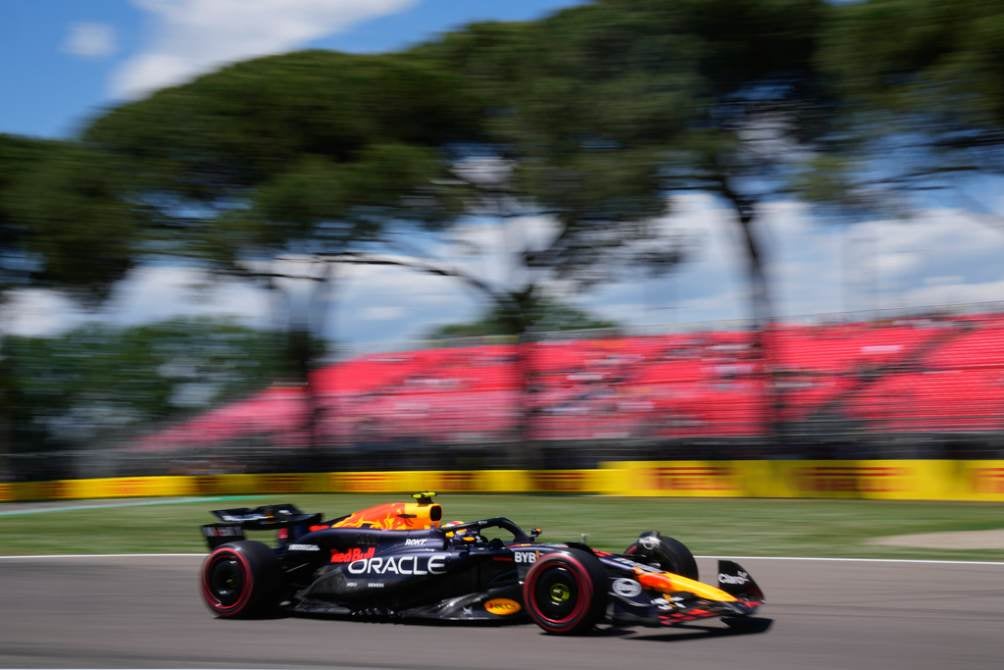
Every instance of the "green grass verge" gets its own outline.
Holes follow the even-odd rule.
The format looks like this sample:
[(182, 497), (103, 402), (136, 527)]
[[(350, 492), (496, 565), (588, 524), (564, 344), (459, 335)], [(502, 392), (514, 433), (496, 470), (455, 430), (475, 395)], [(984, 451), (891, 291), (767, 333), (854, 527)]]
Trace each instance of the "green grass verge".
[[(626, 498), (587, 496), (503, 495), (444, 495), (439, 498), (448, 519), (468, 520), (497, 515), (508, 516), (524, 527), (543, 527), (542, 541), (578, 540), (584, 532), (594, 547), (620, 551), (642, 530), (658, 529), (683, 541), (697, 554), (718, 555), (811, 556), (1004, 560), (1004, 550), (913, 549), (873, 546), (867, 540), (895, 534), (1004, 528), (1004, 504), (855, 501)], [(381, 495), (294, 495), (214, 501), (0, 516), (0, 554), (159, 552), (205, 552), (198, 526), (212, 520), (208, 510), (223, 507), (261, 504), (265, 502), (294, 502), (306, 511), (322, 511), (327, 518), (397, 497)]]

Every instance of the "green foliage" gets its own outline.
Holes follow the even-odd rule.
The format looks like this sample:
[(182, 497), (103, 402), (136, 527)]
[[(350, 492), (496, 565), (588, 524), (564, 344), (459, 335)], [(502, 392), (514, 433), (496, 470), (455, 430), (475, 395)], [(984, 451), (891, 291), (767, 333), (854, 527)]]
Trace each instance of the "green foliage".
[[(620, 327), (616, 322), (601, 318), (573, 306), (548, 298), (535, 298), (523, 311), (531, 316), (529, 320), (535, 329), (541, 332), (573, 331), (602, 329), (607, 330), (615, 330)], [(513, 316), (504, 305), (495, 305), (487, 310), (477, 319), (464, 323), (448, 324), (437, 327), (425, 335), (425, 339), (438, 340), (468, 337), (501, 336), (518, 336), (521, 331), (513, 326)]]
[(10, 229), (17, 224), (14, 208), (16, 201), (14, 195), (26, 172), (30, 171), (50, 152), (59, 147), (59, 143), (12, 135), (0, 134), (0, 230), (5, 234), (4, 241), (14, 236)]
[(101, 297), (111, 284), (122, 277), (134, 264), (143, 221), (140, 209), (119, 197), (119, 176), (116, 164), (108, 156), (77, 146), (70, 146), (51, 151), (24, 176), (10, 195), (13, 201), (10, 208), (17, 225), (22, 228), (20, 252), (37, 265), (33, 273), (36, 283), (70, 290), (78, 294)]
[(839, 94), (841, 133), (835, 138), (834, 151), (842, 154), (846, 165), (844, 190), (856, 204), (885, 214), (891, 207), (898, 215), (909, 214), (917, 190), (949, 189), (961, 185), (967, 176), (1004, 172), (1004, 80), (1002, 73), (1004, 46), (1004, 8), (998, 3), (970, 0), (943, 3), (935, 0), (872, 0), (835, 7), (826, 25), (816, 60)]
[[(334, 252), (359, 239), (372, 239), (385, 223), (402, 220), (425, 223), (449, 220), (458, 209), (445, 180), (449, 176), (448, 143), (477, 138), (476, 108), (455, 75), (417, 60), (394, 55), (355, 56), (317, 50), (241, 62), (183, 85), (115, 109), (94, 121), (85, 134), (87, 140), (123, 158), (136, 176), (131, 186), (148, 203), (159, 206), (176, 240), (180, 231), (183, 243), (178, 250), (215, 261), (234, 261), (245, 255), (277, 254), (294, 249), (315, 252)], [(222, 225), (222, 235), (211, 229)]]
[(20, 451), (31, 451), (74, 444), (85, 445), (97, 435), (118, 430), (132, 430), (260, 389), (285, 373), (278, 334), (253, 330), (236, 324), (205, 319), (182, 319), (122, 329), (92, 324), (53, 338), (8, 336), (3, 343), (8, 356), (12, 386), (12, 406)]
[(143, 212), (118, 197), (119, 170), (111, 157), (72, 144), (0, 135), (0, 292), (14, 285), (50, 286), (70, 291), (81, 297), (99, 297), (133, 265)]
[[(493, 112), (485, 122), (500, 155), (515, 162), (511, 189), (514, 198), (535, 204), (560, 220), (562, 229), (553, 246), (535, 259), (571, 279), (583, 271), (591, 282), (604, 263), (616, 258), (624, 242), (650, 239), (655, 231), (643, 222), (667, 213), (667, 194), (675, 189), (700, 189), (721, 196), (745, 218), (758, 200), (800, 186), (792, 177), (808, 143), (821, 139), (829, 129), (828, 96), (814, 58), (819, 36), (831, 8), (821, 0), (608, 0), (564, 10), (537, 22), (477, 24), (416, 49), (416, 53), (463, 74)], [(655, 253), (633, 257), (635, 263), (660, 259)], [(673, 263), (657, 263), (661, 271)], [(757, 186), (740, 190), (739, 183)]]
[(839, 79), (849, 92), (862, 96), (873, 104), (909, 114), (915, 120), (924, 114), (932, 121), (966, 124), (1001, 124), (1004, 120), (1004, 80), (1001, 76), (1004, 47), (1004, 7), (997, 3), (980, 0), (955, 0), (948, 2), (933, 0), (871, 0), (841, 7), (829, 24), (821, 60)]

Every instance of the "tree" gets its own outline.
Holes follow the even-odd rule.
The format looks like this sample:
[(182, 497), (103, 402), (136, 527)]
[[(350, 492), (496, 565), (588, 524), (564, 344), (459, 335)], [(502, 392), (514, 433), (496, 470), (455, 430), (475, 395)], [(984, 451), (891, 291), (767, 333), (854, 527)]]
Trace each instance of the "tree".
[[(489, 24), (473, 26), (426, 48), (461, 71), (494, 102), (493, 131), (504, 156), (516, 163), (514, 180), (522, 196), (558, 213), (563, 226), (553, 248), (535, 257), (560, 267), (584, 248), (596, 254), (606, 233), (621, 240), (632, 239), (625, 227), (611, 225), (622, 216), (632, 220), (632, 208), (679, 191), (698, 190), (715, 195), (732, 210), (746, 262), (755, 351), (762, 361), (765, 375), (772, 375), (769, 330), (774, 319), (760, 226), (761, 203), (793, 193), (800, 165), (813, 156), (812, 147), (826, 135), (828, 101), (816, 63), (818, 36), (829, 10), (823, 0), (607, 0), (562, 11), (534, 24)], [(767, 426), (773, 434), (779, 432), (783, 400), (778, 386), (767, 379)]]
[(196, 409), (245, 396), (285, 375), (284, 360), (275, 344), (277, 333), (250, 329), (230, 322), (207, 319), (177, 319), (160, 323), (122, 328), (91, 323), (56, 337), (8, 336), (3, 343), (10, 355), (13, 392), (9, 401), (18, 441), (22, 446), (20, 475), (35, 478), (57, 477), (72, 474), (73, 459), (53, 458), (53, 451), (93, 449), (95, 438), (105, 441), (115, 434), (135, 434), (151, 426), (184, 416)]
[(477, 138), (472, 106), (453, 75), (397, 55), (359, 56), (310, 51), (241, 63), (115, 109), (97, 119), (84, 134), (87, 141), (119, 156), (134, 174), (130, 197), (155, 209), (161, 235), (160, 251), (192, 257), (214, 272), (249, 277), (274, 290), (285, 280), (298, 279), (314, 285), (314, 298), (306, 301), (295, 287), (287, 297), (289, 342), (287, 348), (307, 390), (309, 433), (314, 436), (320, 406), (309, 373), (318, 353), (311, 335), (324, 330), (318, 319), (326, 310), (312, 310), (330, 292), (334, 278), (332, 257), (378, 240), (385, 227), (437, 227), (462, 211), (450, 174), (452, 144)]
[[(381, 56), (352, 56), (321, 52), (306, 52), (242, 63), (112, 111), (96, 121), (86, 133), (88, 140), (130, 161), (141, 201), (157, 208), (167, 239), (164, 248), (192, 252), (218, 269), (257, 277), (272, 284), (288, 274), (263, 261), (297, 256), (314, 265), (318, 288), (330, 287), (328, 262), (389, 262), (371, 257), (389, 227), (439, 228), (465, 214), (509, 218), (545, 210), (561, 222), (561, 232), (547, 249), (514, 248), (513, 254), (527, 264), (597, 282), (600, 276), (598, 259), (629, 238), (647, 236), (651, 219), (665, 211), (665, 199), (642, 187), (658, 178), (655, 160), (617, 160), (622, 153), (599, 151), (562, 162), (521, 161), (518, 173), (494, 183), (478, 182), (457, 166), (482, 158), (507, 160), (500, 141), (487, 126), (495, 103), (433, 50)], [(512, 333), (522, 338), (531, 329), (530, 309), (539, 279), (500, 289), (467, 276), (464, 281), (494, 303), (505, 305)], [(410, 267), (442, 273), (442, 265), (412, 256)], [(547, 170), (567, 175), (560, 188), (548, 183)], [(395, 264), (409, 264), (398, 255)], [(445, 275), (460, 278), (452, 268)]]
[(910, 212), (910, 196), (922, 191), (956, 189), (963, 209), (980, 210), (985, 206), (965, 193), (965, 180), (975, 175), (1004, 173), (1004, 87), (1001, 83), (1001, 50), (1004, 46), (1004, 9), (999, 4), (970, 0), (947, 3), (932, 1), (872, 0), (840, 7), (827, 25), (819, 61), (839, 87), (842, 98), (841, 118), (843, 124), (838, 165), (811, 174), (825, 199), (870, 208)]
[[(11, 290), (18, 288), (47, 288), (61, 291), (90, 305), (105, 297), (109, 287), (126, 275), (139, 253), (144, 210), (118, 198), (118, 185), (122, 177), (115, 163), (106, 155), (69, 142), (55, 142), (0, 134), (0, 316), (4, 313), (4, 304)], [(0, 455), (11, 450), (9, 409), (17, 389), (10, 372), (13, 355), (0, 349)]]

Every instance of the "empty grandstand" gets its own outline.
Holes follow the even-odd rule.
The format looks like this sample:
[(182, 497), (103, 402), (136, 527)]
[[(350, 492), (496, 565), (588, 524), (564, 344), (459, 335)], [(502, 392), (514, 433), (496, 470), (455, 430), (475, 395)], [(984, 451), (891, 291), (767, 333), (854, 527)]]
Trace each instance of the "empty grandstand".
[[(262, 454), (261, 467), (283, 466), (294, 453), (336, 456), (339, 463), (372, 467), (391, 454), (418, 467), (448, 450), (454, 460), (468, 454), (480, 464), (503, 464), (504, 445), (529, 441), (556, 464), (598, 455), (690, 456), (839, 455), (936, 455), (947, 449), (999, 453), (998, 438), (1004, 431), (1004, 313), (911, 317), (812, 326), (785, 325), (772, 328), (770, 356), (763, 362), (751, 349), (748, 333), (719, 330), (629, 337), (545, 339), (523, 347), (527, 375), (517, 369), (515, 345), (491, 344), (431, 348), (365, 355), (318, 369), (312, 378), (318, 401), (310, 412), (302, 388), (277, 385), (132, 442), (127, 451), (135, 457), (188, 453), (199, 467), (230, 454), (249, 464), (248, 453)], [(781, 403), (768, 408), (763, 390), (768, 383), (781, 390)]]

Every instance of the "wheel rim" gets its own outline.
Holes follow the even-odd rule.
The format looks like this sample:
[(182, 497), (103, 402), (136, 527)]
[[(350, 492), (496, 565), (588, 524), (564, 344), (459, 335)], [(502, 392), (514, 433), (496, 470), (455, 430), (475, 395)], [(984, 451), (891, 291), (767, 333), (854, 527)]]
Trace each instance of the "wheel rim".
[(243, 566), (234, 556), (222, 556), (210, 567), (208, 583), (210, 594), (223, 606), (231, 606), (239, 600), (243, 592), (245, 581)]
[(576, 577), (567, 569), (563, 567), (554, 567), (541, 575), (534, 586), (536, 604), (541, 614), (546, 618), (552, 621), (559, 622), (569, 618), (575, 610), (578, 594), (578, 585)]

